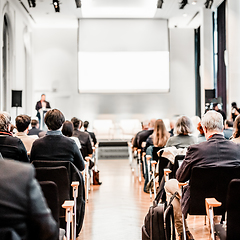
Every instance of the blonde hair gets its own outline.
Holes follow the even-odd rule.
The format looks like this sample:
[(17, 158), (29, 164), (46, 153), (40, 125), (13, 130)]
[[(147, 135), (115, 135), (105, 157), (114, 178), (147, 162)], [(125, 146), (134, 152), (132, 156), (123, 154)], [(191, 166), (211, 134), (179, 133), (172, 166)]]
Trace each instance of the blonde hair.
[(162, 147), (166, 145), (166, 143), (169, 138), (169, 134), (162, 119), (157, 119), (159, 120), (156, 120), (154, 128), (153, 137), (153, 145), (158, 147)]
[(190, 118), (186, 116), (182, 116), (180, 117), (179, 117), (175, 125), (174, 130), (174, 134), (180, 135), (183, 134), (181, 135), (186, 135), (190, 134), (194, 132), (194, 129), (193, 124)]
[(11, 123), (11, 117), (9, 113), (5, 112), (0, 112), (0, 131), (4, 131), (4, 132), (8, 131), (8, 128)]

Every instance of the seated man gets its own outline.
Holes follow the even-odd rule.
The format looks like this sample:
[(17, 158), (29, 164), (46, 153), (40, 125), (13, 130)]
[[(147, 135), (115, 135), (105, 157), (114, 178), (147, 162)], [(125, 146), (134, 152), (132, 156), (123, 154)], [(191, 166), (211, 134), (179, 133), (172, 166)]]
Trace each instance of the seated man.
[(74, 116), (71, 120), (71, 123), (72, 121), (74, 127), (73, 136), (78, 138), (81, 144), (81, 151), (82, 155), (84, 158), (85, 160), (85, 157), (91, 155), (93, 153), (91, 141), (90, 136), (87, 132), (84, 132), (80, 131), (80, 130), (82, 126), (82, 121), (79, 119), (75, 117)]
[(46, 113), (44, 121), (48, 128), (48, 130), (45, 136), (34, 141), (31, 152), (30, 157), (31, 162), (34, 160), (70, 161), (81, 171), (83, 171), (85, 167), (83, 158), (74, 140), (71, 139), (63, 135), (60, 129), (65, 120), (64, 116), (60, 110), (56, 109), (52, 109)]
[(233, 132), (233, 122), (229, 120), (225, 120), (224, 125), (224, 129), (225, 127), (224, 131), (223, 129), (224, 137), (229, 140), (232, 136)]
[[(207, 112), (203, 117), (201, 122), (207, 141), (189, 146), (184, 160), (181, 166), (176, 173), (176, 179), (171, 179), (165, 183), (165, 189), (168, 197), (169, 197), (178, 190), (180, 196), (180, 191), (178, 186), (178, 182), (185, 182), (189, 180), (191, 176), (191, 171), (193, 167), (198, 166), (205, 167), (212, 166), (233, 166), (240, 165), (240, 146), (232, 142), (225, 139), (223, 135), (223, 118), (221, 114), (217, 112), (212, 110)], [(181, 208), (180, 205), (180, 199), (175, 198), (173, 202), (175, 223), (176, 228), (179, 235), (179, 239), (182, 239), (182, 234), (183, 230), (182, 223), (182, 211), (186, 219), (186, 217), (190, 206), (190, 186), (188, 185), (184, 191), (181, 202)], [(193, 237), (188, 230), (187, 224), (186, 223), (187, 235), (187, 239), (193, 239)]]
[(25, 115), (21, 115), (17, 116), (15, 121), (16, 123), (16, 127), (18, 132), (14, 135), (17, 137), (22, 140), (23, 143), (26, 149), (29, 155), (32, 147), (32, 145), (35, 140), (36, 139), (32, 137), (27, 135), (28, 130), (31, 119), (29, 116)]
[(12, 136), (12, 134), (10, 131), (11, 122), (11, 118), (9, 114), (6, 112), (0, 112), (0, 152), (4, 158), (12, 159), (24, 162), (29, 162), (26, 149), (25, 149), (24, 145), (20, 139)]
[(10, 228), (14, 229), (21, 239), (31, 240), (29, 239), (50, 240), (57, 240), (58, 232), (58, 226), (51, 214), (50, 210), (47, 206), (40, 187), (34, 176), (34, 167), (28, 164), (10, 160), (5, 160), (1, 158), (0, 161), (0, 224), (1, 228)]
[(83, 127), (84, 125), (84, 131), (88, 133), (89, 133), (90, 136), (93, 143), (93, 146), (95, 146), (97, 142), (96, 137), (94, 132), (90, 132), (87, 130), (89, 125), (89, 122), (88, 121), (84, 121)]
[(38, 120), (34, 119), (32, 120), (31, 121), (31, 127), (33, 127), (29, 130), (28, 135), (38, 135), (36, 136), (41, 137), (45, 135), (45, 132), (39, 129), (39, 124)]

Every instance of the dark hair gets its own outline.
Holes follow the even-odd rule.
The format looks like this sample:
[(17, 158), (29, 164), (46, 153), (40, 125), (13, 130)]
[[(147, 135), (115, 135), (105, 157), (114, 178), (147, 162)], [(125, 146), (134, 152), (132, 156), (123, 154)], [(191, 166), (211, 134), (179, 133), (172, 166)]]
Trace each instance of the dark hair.
[(18, 132), (24, 132), (28, 127), (31, 121), (31, 117), (30, 117), (26, 115), (20, 115), (18, 116), (17, 116), (15, 120), (16, 124), (16, 129), (17, 127)]
[(39, 123), (38, 120), (34, 119), (32, 120), (31, 121), (31, 126), (34, 127)]
[(88, 128), (89, 124), (89, 122), (88, 121), (84, 121), (84, 125), (83, 123), (84, 128)]
[(232, 102), (231, 104), (233, 108), (236, 108), (237, 106), (236, 102)]
[(43, 95), (46, 96), (44, 93), (40, 95), (43, 96)]
[(63, 135), (68, 136), (66, 137), (71, 137), (73, 134), (73, 123), (70, 121), (65, 121), (63, 124), (62, 131)]
[(240, 137), (240, 115), (238, 115), (235, 120), (233, 124), (234, 131), (233, 132), (233, 138), (237, 138)]
[(57, 130), (61, 127), (65, 120), (65, 118), (61, 111), (60, 111), (57, 109), (52, 109), (47, 112), (45, 116), (44, 121), (46, 124), (49, 130)]
[(81, 128), (82, 123), (83, 122), (79, 119), (75, 117), (74, 116), (71, 120), (72, 124), (73, 122), (74, 129), (78, 129), (80, 125)]
[(225, 120), (225, 124), (229, 127), (233, 127), (233, 122), (230, 120)]

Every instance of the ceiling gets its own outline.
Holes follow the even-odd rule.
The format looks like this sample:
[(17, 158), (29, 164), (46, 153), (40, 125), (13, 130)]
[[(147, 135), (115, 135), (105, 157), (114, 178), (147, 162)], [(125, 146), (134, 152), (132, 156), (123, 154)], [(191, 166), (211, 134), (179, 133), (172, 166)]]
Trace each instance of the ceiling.
[[(169, 20), (169, 27), (189, 28), (195, 28), (199, 26), (200, 22), (200, 17), (199, 12), (204, 6), (205, 0), (188, 0), (188, 3), (184, 9), (179, 9), (179, 0), (165, 0), (161, 9), (157, 9), (157, 0), (81, 0), (82, 6), (81, 8), (76, 8), (75, 0), (60, 0), (60, 13), (55, 13), (54, 8), (52, 4), (52, 0), (36, 0), (36, 8), (29, 8), (28, 1), (26, 0), (21, 0), (32, 16), (35, 22), (35, 27), (60, 27), (58, 28), (70, 27), (74, 28), (78, 26), (77, 18), (146, 18), (150, 19), (157, 18)], [(220, 4), (224, 0), (214, 0), (213, 9)]]

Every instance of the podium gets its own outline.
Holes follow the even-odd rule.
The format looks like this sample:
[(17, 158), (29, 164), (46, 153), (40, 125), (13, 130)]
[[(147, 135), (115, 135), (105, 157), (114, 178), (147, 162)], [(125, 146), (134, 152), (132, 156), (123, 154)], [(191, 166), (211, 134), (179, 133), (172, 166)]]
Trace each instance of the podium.
[(41, 108), (41, 110), (40, 108), (38, 112), (40, 117), (39, 120), (40, 120), (39, 123), (40, 127), (39, 125), (40, 130), (44, 130), (45, 123), (44, 122), (44, 118), (47, 111), (51, 110), (51, 108)]

